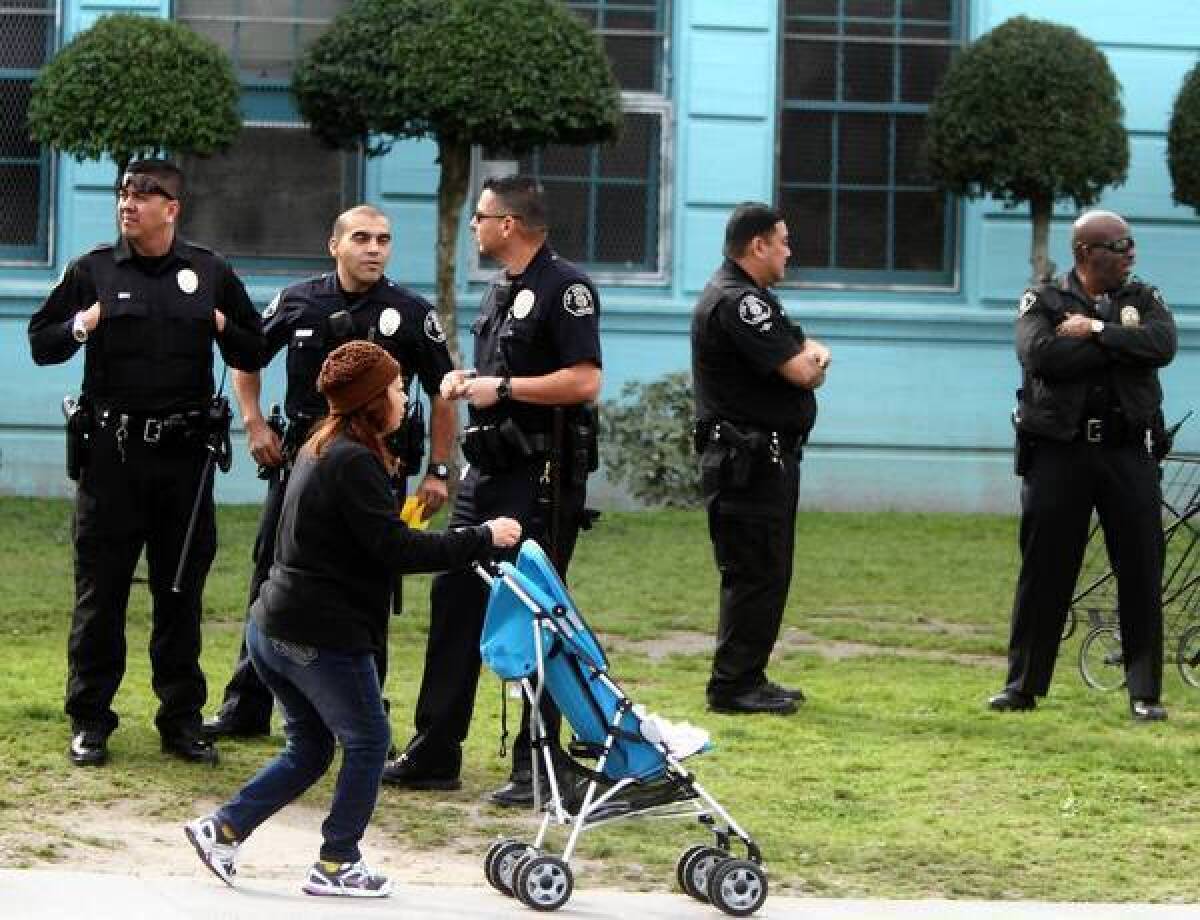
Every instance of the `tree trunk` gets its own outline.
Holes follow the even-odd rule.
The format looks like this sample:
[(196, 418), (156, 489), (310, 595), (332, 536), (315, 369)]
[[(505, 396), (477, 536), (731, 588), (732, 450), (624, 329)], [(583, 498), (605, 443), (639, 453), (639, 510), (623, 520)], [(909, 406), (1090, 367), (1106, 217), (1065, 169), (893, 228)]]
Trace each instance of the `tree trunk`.
[(463, 206), (467, 192), (470, 168), (470, 146), (459, 140), (439, 139), (438, 231), (436, 249), (436, 290), (438, 315), (447, 337), (447, 346), (455, 366), (463, 367), (458, 341), (455, 274), (457, 241)]
[(1032, 283), (1036, 285), (1053, 277), (1056, 265), (1048, 258), (1048, 236), (1053, 207), (1053, 197), (1042, 196), (1031, 199), (1030, 203), (1032, 219), (1032, 247), (1031, 251)]

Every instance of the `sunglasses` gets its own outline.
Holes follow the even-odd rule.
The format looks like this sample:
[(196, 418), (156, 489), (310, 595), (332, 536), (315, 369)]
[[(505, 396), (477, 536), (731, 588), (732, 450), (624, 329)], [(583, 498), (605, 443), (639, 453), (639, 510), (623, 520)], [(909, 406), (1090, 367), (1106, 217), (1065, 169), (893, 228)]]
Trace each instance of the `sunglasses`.
[(521, 215), (510, 213), (486, 214), (475, 210), (473, 215), (474, 221), (479, 222), (488, 219), (501, 219), (505, 218), (522, 219)]
[(1101, 248), (1115, 254), (1124, 254), (1134, 249), (1135, 245), (1134, 238), (1130, 236), (1104, 242), (1100, 242), (1085, 244), (1090, 248)]
[(125, 173), (120, 188), (122, 192), (131, 192), (143, 194), (157, 194), (171, 200), (177, 200), (177, 197), (152, 176), (140, 173)]

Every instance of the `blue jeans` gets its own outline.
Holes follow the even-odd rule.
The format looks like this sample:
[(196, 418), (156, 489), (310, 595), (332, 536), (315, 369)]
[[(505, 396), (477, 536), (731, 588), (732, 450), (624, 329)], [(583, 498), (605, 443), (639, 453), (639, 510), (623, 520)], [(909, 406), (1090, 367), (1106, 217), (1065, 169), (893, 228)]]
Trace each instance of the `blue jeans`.
[(259, 675), (279, 703), (284, 716), (285, 748), (216, 813), (242, 841), (267, 819), (308, 790), (329, 770), (337, 742), (345, 750), (329, 814), (322, 826), (321, 860), (352, 863), (362, 858), (358, 845), (373, 813), (390, 742), (390, 728), (383, 706), (375, 660), (369, 652), (348, 653), (285, 642), (266, 637), (252, 618), (247, 622), (245, 637), (250, 658)]

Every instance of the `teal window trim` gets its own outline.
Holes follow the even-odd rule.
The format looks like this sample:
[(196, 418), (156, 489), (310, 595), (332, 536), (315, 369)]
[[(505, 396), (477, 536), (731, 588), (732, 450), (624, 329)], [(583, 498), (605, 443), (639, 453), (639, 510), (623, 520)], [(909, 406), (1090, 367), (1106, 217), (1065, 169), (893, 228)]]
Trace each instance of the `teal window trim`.
[[(911, 288), (942, 290), (957, 288), (961, 203), (947, 192), (942, 199), (943, 229), (939, 271), (925, 271), (896, 268), (896, 210), (897, 194), (937, 192), (935, 184), (897, 182), (897, 116), (922, 117), (929, 111), (929, 103), (904, 101), (899, 98), (902, 86), (901, 48), (922, 46), (958, 48), (965, 40), (965, 0), (949, 0), (948, 19), (905, 17), (903, 0), (895, 0), (891, 16), (848, 15), (847, 0), (836, 0), (836, 13), (829, 15), (790, 14), (782, 3), (780, 99), (780, 137), (776, 167), (778, 200), (782, 206), (790, 191), (828, 192), (827, 259), (824, 265), (790, 263), (786, 284), (795, 286)], [(885, 265), (875, 269), (841, 267), (839, 195), (848, 192), (876, 192), (886, 197), (883, 219)], [(859, 114), (887, 116), (886, 182), (857, 183), (843, 179), (839, 156), (844, 117)], [(808, 181), (784, 178), (783, 162), (789, 152), (784, 148), (782, 121), (790, 112), (829, 114), (829, 175), (826, 181)], [(789, 47), (797, 43), (834, 45), (833, 98), (788, 97), (786, 87)], [(856, 45), (886, 46), (891, 49), (891, 100), (863, 102), (847, 99), (847, 48)], [(945, 29), (946, 38), (928, 38), (911, 32), (932, 29)], [(889, 34), (856, 34), (856, 29), (889, 30)], [(794, 235), (801, 229), (788, 226)]]
[[(53, 229), (56, 158), (51, 150), (43, 144), (37, 156), (16, 156), (0, 157), (0, 167), (35, 167), (37, 172), (36, 222), (33, 243), (11, 243), (0, 240), (0, 264), (7, 266), (45, 266), (52, 261), (51, 242)], [(61, 4), (55, 0), (46, 0), (44, 8), (5, 9), (5, 15), (43, 17), (49, 20), (43, 64), (51, 59), (60, 42), (62, 25)], [(39, 68), (0, 68), (0, 81), (24, 81), (32, 84), (38, 73)]]

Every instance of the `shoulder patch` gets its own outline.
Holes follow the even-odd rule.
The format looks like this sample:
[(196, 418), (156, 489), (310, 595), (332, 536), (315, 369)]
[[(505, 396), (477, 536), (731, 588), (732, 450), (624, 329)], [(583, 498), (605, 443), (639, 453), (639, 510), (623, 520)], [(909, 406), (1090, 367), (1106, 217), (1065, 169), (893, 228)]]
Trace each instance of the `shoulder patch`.
[(262, 316), (263, 319), (270, 319), (277, 313), (282, 295), (282, 292), (275, 295), (264, 310)]
[(772, 327), (769, 322), (772, 315), (770, 305), (764, 300), (753, 294), (745, 294), (738, 303), (738, 313), (741, 320), (750, 326), (761, 327), (764, 332)]
[(1019, 316), (1023, 316), (1028, 310), (1032, 308), (1037, 301), (1038, 295), (1036, 291), (1032, 289), (1027, 289), (1020, 300), (1018, 311)]
[(431, 310), (426, 313), (423, 325), (426, 336), (432, 341), (440, 344), (446, 342), (446, 335), (442, 327), (436, 311)]
[(579, 317), (593, 314), (596, 310), (592, 294), (587, 285), (582, 283), (574, 283), (564, 291), (562, 304), (565, 310), (572, 315)]

